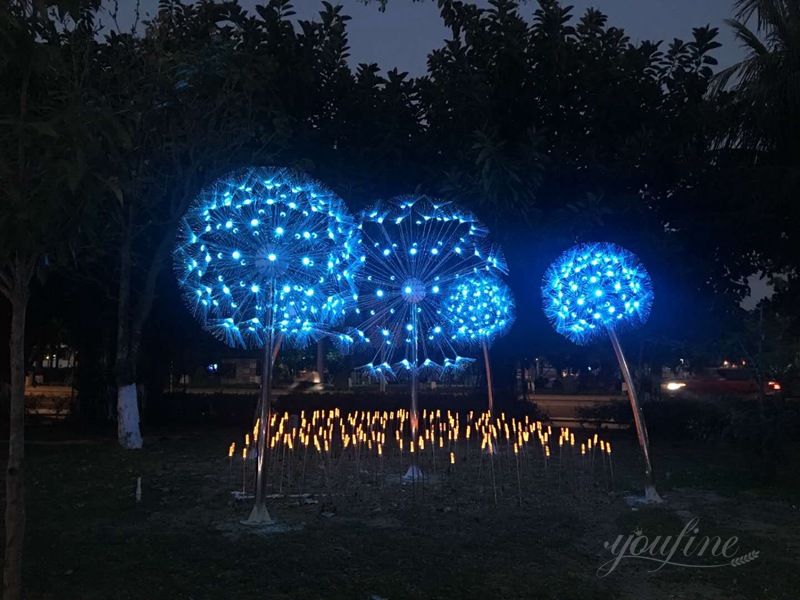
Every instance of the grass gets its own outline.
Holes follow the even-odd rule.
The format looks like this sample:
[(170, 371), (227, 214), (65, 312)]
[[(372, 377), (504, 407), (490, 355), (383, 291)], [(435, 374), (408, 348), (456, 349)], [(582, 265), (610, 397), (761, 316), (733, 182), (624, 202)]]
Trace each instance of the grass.
[[(654, 455), (662, 480), (659, 488), (669, 501), (661, 507), (630, 507), (622, 496), (638, 489), (641, 467), (636, 445), (627, 432), (614, 444), (617, 490), (609, 495), (598, 476), (578, 487), (559, 486), (552, 470), (547, 477), (533, 468), (523, 476), (522, 507), (518, 506), (515, 472), (497, 464), (498, 503), (495, 507), (486, 463), (478, 479), (479, 453), (446, 480), (430, 481), (425, 489), (401, 484), (397, 476), (339, 481), (332, 498), (336, 514), (325, 497), (320, 468), (313, 467), (304, 491), (310, 491), (321, 504), (305, 504), (288, 497), (270, 500), (268, 507), (282, 530), (254, 530), (238, 523), (249, 513), (250, 502), (236, 503), (229, 492), (241, 486), (238, 460), (231, 476), (225, 455), (233, 433), (217, 432), (147, 437), (144, 451), (127, 453), (107, 439), (71, 444), (29, 444), (27, 470), (28, 523), (25, 559), (26, 598), (38, 600), (231, 599), (260, 596), (275, 599), (371, 600), (499, 598), (503, 599), (732, 598), (765, 599), (798, 598), (800, 580), (794, 562), (800, 548), (800, 512), (787, 499), (797, 490), (784, 484), (763, 486), (746, 466), (745, 456), (727, 449), (687, 444), (655, 444)], [(602, 580), (594, 572), (611, 556), (602, 544), (640, 527), (647, 535), (677, 535), (690, 516), (699, 516), (704, 534), (740, 537), (742, 551), (761, 550), (760, 560), (738, 568), (700, 569), (666, 567), (655, 574), (630, 561)], [(142, 477), (142, 502), (135, 503), (136, 478)]]

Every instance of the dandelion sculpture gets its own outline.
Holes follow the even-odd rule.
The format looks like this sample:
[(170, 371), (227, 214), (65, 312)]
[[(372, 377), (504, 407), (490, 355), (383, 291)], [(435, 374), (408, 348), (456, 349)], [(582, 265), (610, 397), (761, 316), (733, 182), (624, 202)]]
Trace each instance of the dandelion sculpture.
[(493, 393), (488, 348), (495, 339), (505, 334), (515, 322), (515, 301), (510, 289), (495, 273), (484, 271), (459, 278), (448, 290), (440, 312), (441, 317), (448, 325), (448, 332), (452, 345), (458, 348), (477, 346), (482, 348), (485, 364), (490, 414), (493, 409)]
[[(440, 375), (463, 367), (471, 361), (455, 352), (447, 333), (448, 323), (440, 313), (448, 287), (465, 276), (492, 271), (506, 272), (502, 255), (486, 243), (487, 230), (474, 215), (451, 204), (416, 196), (409, 196), (378, 204), (362, 213), (361, 223), (363, 267), (356, 276), (361, 325), (351, 334), (352, 342), (371, 345), (375, 353), (372, 360), (361, 369), (369, 375), (380, 380), (405, 376), (410, 377), (411, 397), (410, 423), (413, 444), (418, 440), (418, 376), (424, 372)], [(416, 477), (419, 471), (410, 468), (409, 477)], [(452, 351), (453, 357), (443, 358), (445, 350)]]
[(278, 168), (251, 168), (230, 173), (203, 190), (191, 205), (180, 226), (174, 256), (174, 265), (178, 281), (187, 305), (204, 328), (231, 347), (263, 349), (263, 364), (258, 437), (258, 456), (255, 504), (248, 523), (271, 523), (264, 501), (265, 440), (269, 437), (273, 357), (277, 339), (302, 345), (331, 332), (331, 328), (344, 318), (354, 294), (351, 284), (359, 262), (352, 251), (358, 246), (358, 230), (342, 201), (325, 187), (301, 174)]
[(649, 449), (649, 440), (642, 410), (637, 397), (630, 371), (617, 336), (617, 330), (638, 327), (646, 322), (654, 298), (650, 276), (636, 256), (627, 250), (611, 243), (589, 243), (574, 246), (558, 257), (545, 274), (542, 285), (544, 312), (556, 331), (574, 343), (580, 345), (586, 345), (605, 335), (610, 337), (628, 392), (640, 445), (645, 459), (646, 477), (646, 501), (661, 502), (655, 487)]

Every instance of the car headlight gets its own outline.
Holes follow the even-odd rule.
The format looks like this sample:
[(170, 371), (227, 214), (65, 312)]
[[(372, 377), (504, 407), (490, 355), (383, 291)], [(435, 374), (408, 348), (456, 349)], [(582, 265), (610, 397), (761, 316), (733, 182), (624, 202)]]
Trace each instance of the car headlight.
[(686, 384), (681, 382), (669, 382), (666, 386), (667, 390), (672, 391), (676, 391), (686, 386)]

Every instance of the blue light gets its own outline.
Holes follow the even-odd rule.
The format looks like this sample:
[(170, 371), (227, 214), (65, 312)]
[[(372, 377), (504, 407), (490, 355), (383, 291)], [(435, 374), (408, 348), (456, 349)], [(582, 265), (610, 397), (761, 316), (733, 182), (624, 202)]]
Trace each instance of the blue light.
[[(361, 246), (363, 269), (355, 278), (359, 291), (359, 312), (363, 320), (348, 337), (373, 340), (375, 356), (363, 369), (367, 374), (378, 377), (417, 371), (433, 374), (469, 364), (470, 360), (463, 357), (458, 362), (445, 357), (453, 352), (451, 337), (441, 334), (449, 329), (439, 311), (446, 296), (442, 292), (459, 279), (477, 272), (506, 272), (501, 252), (487, 244), (488, 230), (470, 213), (450, 203), (433, 201), (427, 197), (407, 196), (380, 203), (362, 212), (360, 225), (363, 242)], [(417, 363), (413, 364), (413, 348), (416, 344), (419, 352)], [(417, 326), (413, 326), (414, 314), (416, 310)]]
[(496, 274), (486, 271), (480, 271), (461, 278), (446, 290), (446, 298), (439, 312), (446, 325), (447, 333), (456, 347), (464, 348), (471, 345), (490, 344), (493, 340), (507, 332), (515, 321), (515, 301), (511, 290)]
[(562, 254), (549, 268), (543, 279), (542, 288), (544, 313), (555, 329), (574, 343), (584, 345), (605, 334), (608, 328), (635, 327), (646, 323), (653, 301), (652, 285), (649, 275), (637, 257), (629, 251), (611, 243), (591, 243), (574, 246)]
[[(206, 187), (192, 203), (181, 224), (173, 257), (179, 285), (189, 308), (204, 328), (232, 347), (263, 348), (268, 327), (283, 335), (284, 342), (302, 346), (324, 334), (339, 338), (333, 329), (355, 307), (353, 277), (360, 268), (359, 257), (360, 236), (355, 222), (340, 199), (324, 187), (303, 175), (277, 168), (252, 168), (232, 173)], [(268, 298), (272, 298), (273, 319), (270, 323)]]

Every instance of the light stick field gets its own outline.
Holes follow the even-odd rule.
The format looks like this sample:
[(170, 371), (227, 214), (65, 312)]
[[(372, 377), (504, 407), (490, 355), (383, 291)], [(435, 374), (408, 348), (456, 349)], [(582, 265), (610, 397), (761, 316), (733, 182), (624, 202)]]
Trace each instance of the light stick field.
[[(608, 492), (614, 489), (612, 444), (598, 435), (574, 431), (567, 427), (558, 428), (526, 416), (509, 418), (504, 414), (426, 410), (421, 411), (419, 439), (415, 442), (411, 434), (410, 414), (407, 410), (342, 413), (338, 408), (291, 415), (274, 413), (267, 428), (266, 485), (271, 498), (290, 497), (318, 498), (329, 510), (368, 489), (379, 492), (382, 497), (400, 501), (399, 489), (410, 491), (406, 496), (413, 503), (425, 501), (426, 494), (450, 494), (456, 502), (460, 493), (479, 490), (489, 505), (507, 501), (522, 506), (528, 497), (544, 487), (571, 493), (579, 497), (592, 492)], [(251, 433), (242, 436), (245, 446), (240, 454), (235, 451), (238, 442), (231, 443), (227, 454), (231, 486), (244, 484), (244, 489), (233, 492), (237, 497), (252, 491), (260, 427), (258, 422)], [(425, 475), (411, 480), (401, 478), (413, 464)], [(241, 456), (238, 466), (229, 462)]]

